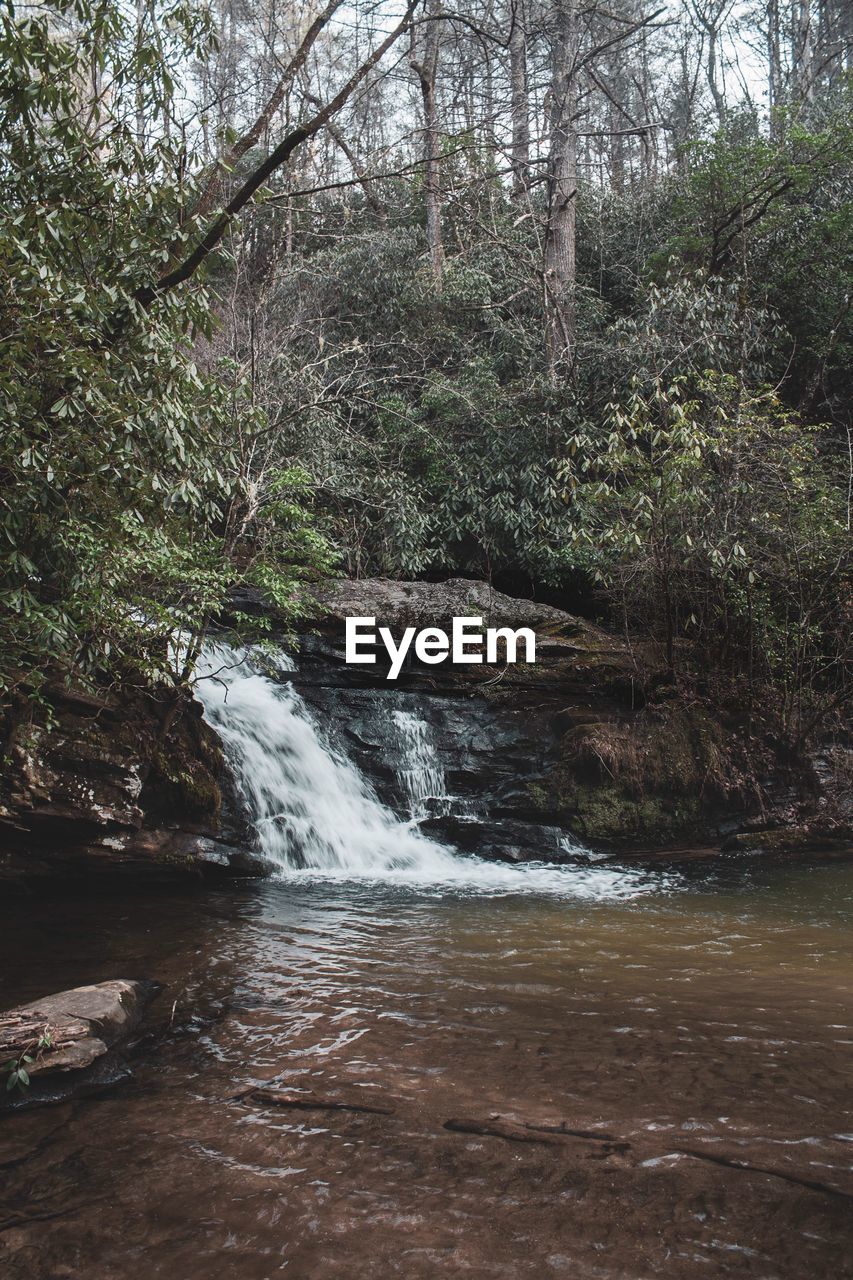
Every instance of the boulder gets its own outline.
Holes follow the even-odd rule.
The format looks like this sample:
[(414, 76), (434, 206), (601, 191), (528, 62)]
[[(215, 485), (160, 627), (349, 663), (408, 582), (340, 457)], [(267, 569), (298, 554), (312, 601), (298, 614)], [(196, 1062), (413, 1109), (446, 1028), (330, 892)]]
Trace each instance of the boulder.
[(324, 620), (341, 620), (349, 616), (375, 616), (385, 625), (398, 632), (407, 627), (448, 626), (453, 616), (481, 616), (486, 626), (529, 626), (545, 637), (570, 638), (608, 648), (614, 647), (613, 639), (588, 622), (548, 605), (508, 596), (497, 591), (484, 581), (456, 578), (441, 582), (406, 582), (383, 578), (367, 579), (339, 579), (325, 585), (314, 593)]
[[(8, 1071), (4, 1075), (0, 1105), (13, 1106), (62, 1100), (72, 1094), (113, 1083), (125, 1076), (127, 1071), (116, 1051), (139, 1023), (148, 1002), (160, 989), (157, 983), (137, 980), (115, 979), (53, 994), (0, 1014), (0, 1057), (5, 1065), (20, 1063), (28, 1073), (30, 1084), (11, 1090), (5, 1087)], [(25, 1053), (32, 1061), (24, 1061)]]
[(497, 591), (484, 581), (457, 578), (438, 583), (422, 582), (404, 582), (382, 578), (360, 580), (346, 579), (336, 580), (315, 591), (321, 625), (340, 624), (349, 616), (374, 616), (397, 635), (410, 625), (418, 629), (433, 626), (449, 630), (453, 617), (480, 616), (485, 627), (529, 627), (537, 633), (537, 653), (571, 652), (606, 657), (618, 663), (625, 661), (626, 649), (623, 643), (591, 623), (554, 607), (533, 601), (511, 597)]
[(335, 580), (315, 590), (315, 632), (301, 637), (300, 679), (310, 683), (315, 673), (331, 665), (337, 669), (337, 683), (353, 686), (387, 685), (387, 657), (380, 645), (375, 666), (345, 666), (345, 618), (355, 616), (374, 617), (398, 638), (407, 627), (439, 627), (449, 633), (454, 617), (482, 617), (484, 628), (528, 627), (536, 633), (536, 664), (453, 664), (450, 660), (427, 667), (410, 654), (395, 686), (399, 688), (422, 688), (434, 691), (486, 693), (493, 701), (516, 700), (525, 689), (535, 694), (550, 690), (612, 692), (621, 697), (640, 698), (636, 654), (624, 642), (589, 622), (554, 607), (496, 592), (487, 582), (457, 578), (438, 583), (408, 582), (377, 578)]

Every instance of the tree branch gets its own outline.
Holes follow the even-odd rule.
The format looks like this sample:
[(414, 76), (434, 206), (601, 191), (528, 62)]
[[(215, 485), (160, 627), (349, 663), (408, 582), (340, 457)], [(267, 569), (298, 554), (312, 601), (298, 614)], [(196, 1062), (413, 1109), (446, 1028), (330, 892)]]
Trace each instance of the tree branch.
[(190, 279), (220, 243), (232, 220), (241, 212), (272, 173), (286, 164), (293, 152), (314, 135), (342, 108), (358, 86), (409, 26), (418, 0), (408, 0), (405, 12), (401, 20), (346, 82), (334, 97), (305, 122), (289, 132), (244, 182), (185, 259), (154, 282), (140, 287), (134, 295), (137, 306), (148, 308), (156, 297)]

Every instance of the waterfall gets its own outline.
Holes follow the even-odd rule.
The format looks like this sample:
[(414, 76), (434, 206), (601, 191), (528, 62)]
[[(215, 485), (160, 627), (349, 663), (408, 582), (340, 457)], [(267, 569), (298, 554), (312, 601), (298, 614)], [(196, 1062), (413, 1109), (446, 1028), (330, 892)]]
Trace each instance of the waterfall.
[(303, 702), (291, 684), (275, 682), (266, 675), (257, 655), (218, 644), (208, 647), (198, 671), (197, 690), (210, 723), (218, 730), (238, 785), (256, 827), (260, 849), (274, 868), (285, 870), (303, 867), (329, 872), (347, 871), (357, 876), (378, 876), (396, 871), (410, 871), (422, 878), (441, 878), (454, 863), (454, 854), (407, 826), (379, 802), (363, 775), (339, 752), (322, 739)]
[(433, 816), (445, 816), (451, 811), (451, 800), (447, 792), (444, 773), (439, 761), (437, 753), (430, 740), (426, 724), (410, 711), (395, 708), (390, 715), (401, 745), (401, 764), (397, 772), (402, 788), (407, 800), (410, 817), (415, 820)]
[(274, 875), (373, 881), (416, 886), (434, 891), (463, 890), (481, 893), (546, 893), (575, 898), (630, 897), (662, 887), (660, 877), (625, 869), (552, 866), (544, 864), (507, 865), (464, 856), (418, 832), (418, 819), (450, 803), (442, 771), (424, 726), (412, 712), (395, 710), (392, 717), (400, 739), (399, 781), (408, 801), (410, 821), (402, 820), (379, 800), (367, 779), (320, 730), (287, 676), (295, 669), (286, 654), (266, 655), (258, 649), (236, 649), (223, 642), (208, 643), (197, 667), (195, 688), (207, 719), (219, 735), (240, 796), (255, 828), (258, 847)]

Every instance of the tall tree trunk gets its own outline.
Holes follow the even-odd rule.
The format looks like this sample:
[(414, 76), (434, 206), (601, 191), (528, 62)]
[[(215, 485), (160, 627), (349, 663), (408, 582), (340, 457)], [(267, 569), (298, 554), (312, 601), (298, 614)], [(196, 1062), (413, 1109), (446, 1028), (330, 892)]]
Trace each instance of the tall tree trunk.
[(814, 43), (810, 0), (797, 0), (794, 15), (794, 55), (793, 76), (797, 98), (803, 102), (812, 100), (814, 95)]
[(236, 87), (237, 55), (237, 42), (235, 16), (231, 0), (222, 0), (219, 13), (218, 60), (216, 75), (217, 148), (220, 154), (224, 154), (227, 147), (226, 139), (234, 125), (234, 111)]
[(767, 43), (768, 61), (768, 80), (771, 136), (778, 136), (782, 126), (780, 111), (783, 101), (783, 84), (781, 50), (781, 28), (779, 0), (769, 0), (768, 9)]
[(577, 186), (577, 133), (576, 129), (578, 34), (576, 0), (557, 0), (553, 14), (552, 73), (550, 92), (550, 134), (548, 210), (544, 252), (545, 330), (546, 353), (549, 371), (553, 380), (571, 372), (574, 356), (576, 317), (576, 208)]
[(719, 76), (719, 48), (721, 28), (726, 10), (726, 0), (710, 0), (710, 4), (704, 0), (693, 0), (693, 10), (698, 25), (704, 33), (707, 43), (707, 52), (705, 69), (707, 82), (713, 101), (719, 124), (724, 124), (726, 112), (726, 103)]
[(511, 25), (509, 41), (511, 95), (513, 198), (518, 199), (525, 195), (529, 186), (530, 141), (529, 114), (530, 108), (528, 79), (526, 18), (523, 0), (511, 0)]
[[(650, 65), (650, 59), (648, 43), (648, 32), (644, 29), (640, 34), (639, 88), (640, 94), (640, 106), (645, 120), (652, 119), (652, 107), (655, 97), (655, 91)], [(655, 129), (644, 131), (640, 136), (640, 178), (643, 185), (653, 183), (657, 178), (659, 155), (659, 131)]]
[(410, 59), (410, 64), (419, 79), (423, 103), (426, 223), (427, 238), (433, 276), (437, 291), (441, 291), (444, 268), (444, 251), (442, 235), (441, 199), (440, 144), (436, 92), (439, 46), (438, 0), (429, 0), (426, 13), (431, 20), (426, 22), (420, 36), (420, 51), (418, 47), (418, 34), (413, 30)]
[(706, 29), (708, 40), (707, 69), (707, 81), (713, 99), (718, 121), (721, 126), (724, 122), (726, 113), (725, 101), (718, 78), (718, 52), (719, 28), (714, 24), (709, 24)]
[(608, 114), (609, 124), (611, 133), (609, 141), (609, 174), (611, 189), (618, 195), (623, 195), (625, 182), (625, 147), (626, 139), (624, 131), (624, 120), (611, 104)]

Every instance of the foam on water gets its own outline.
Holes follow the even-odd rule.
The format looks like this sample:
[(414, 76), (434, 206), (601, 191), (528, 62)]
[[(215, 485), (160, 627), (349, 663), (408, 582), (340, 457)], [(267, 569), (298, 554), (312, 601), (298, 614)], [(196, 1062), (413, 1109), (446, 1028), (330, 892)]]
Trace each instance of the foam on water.
[(291, 660), (281, 653), (268, 657), (257, 650), (237, 649), (220, 642), (208, 644), (198, 666), (196, 689), (208, 720), (220, 736), (237, 785), (257, 833), (257, 844), (273, 875), (285, 879), (374, 882), (429, 891), (486, 894), (541, 894), (585, 900), (626, 899), (665, 888), (662, 875), (615, 867), (556, 866), (539, 863), (508, 865), (462, 855), (418, 832), (416, 819), (427, 811), (429, 798), (445, 798), (444, 782), (423, 725), (409, 712), (397, 713), (396, 724), (402, 744), (399, 774), (413, 820), (403, 821), (380, 801), (365, 776), (319, 731), (298, 693), (284, 677), (294, 669)]

